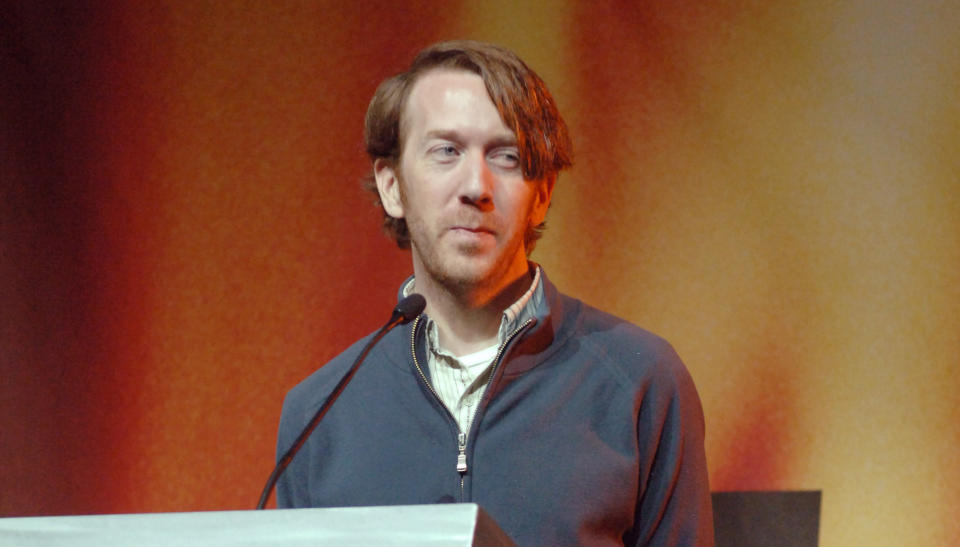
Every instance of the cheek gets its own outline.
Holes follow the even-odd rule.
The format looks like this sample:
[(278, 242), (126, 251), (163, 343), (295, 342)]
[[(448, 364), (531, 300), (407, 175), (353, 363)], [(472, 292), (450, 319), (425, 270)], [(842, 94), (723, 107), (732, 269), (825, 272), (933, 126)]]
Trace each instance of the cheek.
[(519, 189), (510, 197), (508, 206), (510, 207), (509, 217), (516, 219), (518, 223), (525, 224), (535, 212), (536, 208), (536, 203), (532, 192)]

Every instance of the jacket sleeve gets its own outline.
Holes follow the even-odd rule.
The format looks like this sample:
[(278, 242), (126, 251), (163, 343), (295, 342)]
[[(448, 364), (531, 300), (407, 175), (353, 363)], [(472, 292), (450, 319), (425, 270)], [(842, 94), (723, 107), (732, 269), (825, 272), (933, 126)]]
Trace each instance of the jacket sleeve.
[(713, 520), (704, 444), (705, 428), (701, 402), (689, 373), (672, 348), (668, 347), (659, 356), (653, 375), (643, 395), (638, 420), (638, 441), (641, 453), (640, 484), (634, 527), (635, 536), (629, 542), (639, 546), (712, 546), (714, 542)]

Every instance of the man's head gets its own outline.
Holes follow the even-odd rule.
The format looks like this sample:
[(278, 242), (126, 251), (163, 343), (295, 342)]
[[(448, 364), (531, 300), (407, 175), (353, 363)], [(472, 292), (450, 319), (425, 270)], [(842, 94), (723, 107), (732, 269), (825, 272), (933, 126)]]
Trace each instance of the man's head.
[[(366, 150), (372, 161), (386, 162), (399, 170), (407, 135), (405, 116), (411, 91), (422, 76), (436, 70), (465, 71), (478, 75), (504, 123), (515, 135), (522, 175), (527, 180), (553, 183), (559, 171), (572, 165), (572, 146), (567, 129), (545, 84), (525, 63), (509, 50), (490, 44), (468, 41), (453, 41), (435, 44), (422, 51), (406, 71), (383, 82), (376, 92), (368, 108), (365, 123)], [(402, 249), (410, 247), (410, 233), (405, 219), (391, 216), (384, 209), (384, 227)], [(527, 230), (524, 241), (527, 254), (531, 251), (544, 226), (541, 221)], [(370, 179), (367, 185), (368, 190), (377, 193), (376, 181)]]

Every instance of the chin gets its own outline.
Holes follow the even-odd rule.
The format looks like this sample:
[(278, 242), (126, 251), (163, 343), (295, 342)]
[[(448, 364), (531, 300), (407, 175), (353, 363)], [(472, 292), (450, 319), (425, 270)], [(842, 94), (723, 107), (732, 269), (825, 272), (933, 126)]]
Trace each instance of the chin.
[(485, 264), (481, 265), (460, 264), (446, 270), (446, 278), (451, 281), (460, 284), (467, 284), (474, 285), (487, 283), (491, 279), (496, 277), (494, 269), (489, 265)]
[(518, 251), (510, 246), (503, 248), (497, 245), (474, 245), (457, 242), (432, 246), (425, 246), (418, 249), (413, 245), (425, 274), (449, 290), (461, 294), (479, 289), (494, 288), (502, 281), (512, 263), (512, 258)]
[(456, 288), (462, 290), (472, 289), (493, 284), (498, 277), (500, 273), (495, 262), (474, 257), (464, 257), (440, 266), (440, 272), (435, 272), (434, 277), (450, 289)]

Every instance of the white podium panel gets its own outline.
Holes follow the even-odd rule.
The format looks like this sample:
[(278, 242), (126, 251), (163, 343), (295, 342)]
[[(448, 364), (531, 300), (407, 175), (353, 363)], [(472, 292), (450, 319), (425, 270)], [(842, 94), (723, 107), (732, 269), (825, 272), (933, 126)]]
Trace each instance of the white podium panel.
[(514, 545), (486, 513), (474, 504), (440, 504), (432, 505), (315, 509), (138, 514), (0, 518), (0, 545), (42, 547), (117, 547), (129, 545), (139, 547), (212, 546), (341, 546), (509, 546)]

